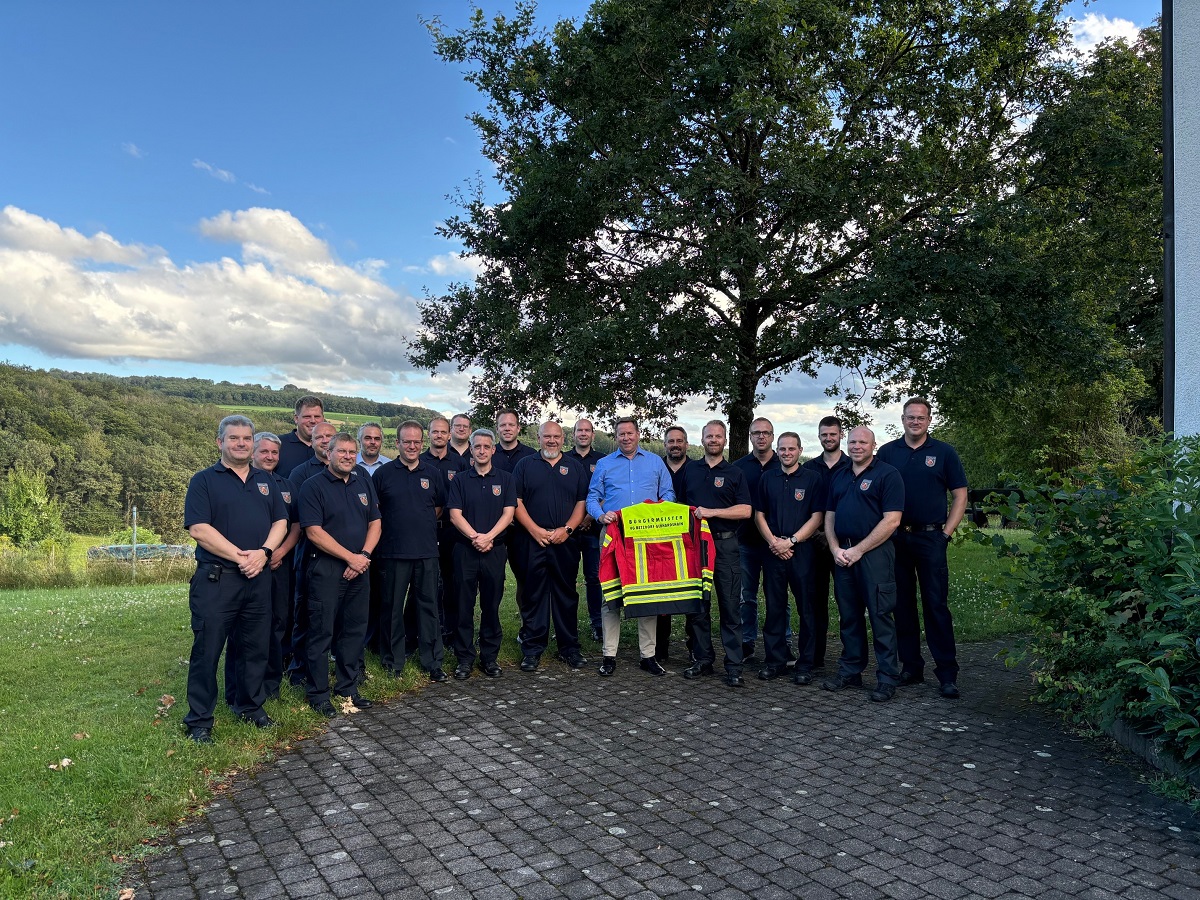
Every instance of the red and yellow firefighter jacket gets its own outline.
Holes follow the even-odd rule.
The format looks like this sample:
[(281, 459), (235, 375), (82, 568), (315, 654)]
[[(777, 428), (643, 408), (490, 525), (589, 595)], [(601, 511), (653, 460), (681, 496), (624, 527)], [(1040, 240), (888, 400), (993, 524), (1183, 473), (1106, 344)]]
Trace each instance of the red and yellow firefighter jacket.
[(604, 602), (621, 601), (627, 618), (664, 614), (687, 614), (701, 611), (701, 600), (707, 604), (712, 595), (715, 546), (707, 522), (693, 516), (691, 507), (673, 502), (646, 501), (620, 510), (618, 518), (608, 525), (601, 543), (599, 574)]

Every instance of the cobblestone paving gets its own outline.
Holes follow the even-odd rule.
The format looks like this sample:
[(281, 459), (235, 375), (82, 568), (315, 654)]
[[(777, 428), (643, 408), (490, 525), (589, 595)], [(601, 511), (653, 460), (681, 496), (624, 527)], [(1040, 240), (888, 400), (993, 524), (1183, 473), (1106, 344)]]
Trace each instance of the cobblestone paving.
[(624, 657), (612, 679), (547, 663), (533, 676), (506, 667), (504, 677), (430, 686), (418, 695), (345, 718), (210, 805), (206, 813), (178, 830), (141, 873), (137, 898), (283, 897), (492, 898), (608, 897), (899, 898), (1200, 898), (1200, 822), (1186, 806), (1154, 796), (1124, 762), (1104, 761), (1104, 744), (1071, 736), (1028, 702), (1029, 679), (992, 659), (996, 646), (965, 647), (960, 702), (942, 700), (931, 685), (903, 689), (891, 704), (872, 704), (862, 690), (834, 694), (780, 680), (730, 690), (717, 677), (693, 684), (677, 676), (653, 679)]

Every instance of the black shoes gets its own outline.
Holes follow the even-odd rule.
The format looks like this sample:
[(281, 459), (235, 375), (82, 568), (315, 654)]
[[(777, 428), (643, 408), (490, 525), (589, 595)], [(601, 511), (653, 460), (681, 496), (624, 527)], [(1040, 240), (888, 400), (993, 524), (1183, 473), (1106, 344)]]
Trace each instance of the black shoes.
[(889, 684), (879, 683), (874, 690), (870, 691), (869, 698), (872, 702), (885, 702), (889, 701), (894, 697), (896, 690), (896, 686)]
[(768, 665), (760, 669), (757, 676), (759, 680), (769, 681), (773, 680), (784, 673), (780, 671), (780, 667)]
[(732, 687), (744, 687), (745, 683), (744, 679), (740, 674), (728, 673), (724, 677), (725, 685)]
[(923, 673), (907, 671), (902, 671), (900, 675), (900, 686), (904, 687), (916, 685), (925, 683)]
[(642, 658), (640, 662), (640, 669), (654, 676), (662, 676), (666, 675), (666, 671), (658, 662), (654, 657)]
[(372, 708), (375, 704), (373, 701), (357, 696), (343, 697), (339, 694), (339, 699), (349, 700), (358, 710), (363, 710)]
[(458, 680), (465, 680), (470, 678), (471, 674), (471, 666), (468, 664), (459, 664), (454, 671), (454, 677)]
[(792, 675), (792, 682), (796, 685), (811, 685), (813, 681), (813, 677), (811, 672), (803, 671), (794, 671)]
[(591, 627), (591, 639), (597, 643), (601, 643), (603, 639), (602, 629), (598, 627)]
[(496, 661), (491, 661), (487, 662), (481, 662), (480, 667), (484, 674), (489, 677), (494, 678), (500, 677), (502, 673), (502, 670)]
[(260, 715), (256, 716), (241, 714), (237, 717), (242, 721), (252, 724), (259, 729), (268, 729), (276, 727), (277, 723), (265, 713), (261, 713)]
[(836, 674), (822, 682), (822, 689), (833, 692), (850, 687), (862, 687), (861, 677), (855, 676), (844, 676), (840, 674)]
[(326, 700), (318, 704), (310, 704), (315, 711), (326, 718), (331, 719), (336, 717), (337, 713), (330, 701)]
[(540, 661), (540, 657), (536, 655), (525, 655), (520, 664), (520, 670), (524, 672), (533, 672), (538, 669)]
[(448, 679), (446, 674), (442, 668), (435, 668), (429, 672), (429, 678), (432, 683), (445, 683)]
[(960, 691), (955, 682), (945, 682), (940, 685), (939, 692), (942, 697), (948, 699), (960, 699)]
[(557, 653), (557, 658), (573, 669), (581, 669), (588, 663), (587, 659), (577, 650), (573, 650), (565, 653), (561, 652)]
[(683, 670), (682, 674), (685, 679), (694, 679), (703, 676), (710, 676), (714, 674), (714, 669), (712, 663), (706, 662), (695, 662), (689, 667)]
[(615, 673), (616, 665), (615, 657), (604, 656), (598, 670), (601, 676), (610, 676)]
[(212, 729), (203, 727), (192, 727), (187, 730), (186, 737), (194, 743), (208, 745), (213, 744)]

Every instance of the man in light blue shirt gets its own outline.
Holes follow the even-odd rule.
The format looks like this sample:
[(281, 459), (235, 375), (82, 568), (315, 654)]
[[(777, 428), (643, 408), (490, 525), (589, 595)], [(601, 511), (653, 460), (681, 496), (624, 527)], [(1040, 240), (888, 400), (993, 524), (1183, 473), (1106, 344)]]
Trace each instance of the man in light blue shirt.
[[(619, 449), (599, 460), (590, 482), (586, 506), (588, 514), (604, 527), (616, 519), (620, 509), (649, 500), (675, 500), (669, 471), (661, 458), (640, 448), (640, 435), (637, 420), (626, 417), (616, 422), (616, 437)], [(601, 611), (603, 638), (603, 659), (599, 671), (603, 677), (614, 674), (621, 626), (620, 609), (615, 603), (605, 603)], [(656, 616), (644, 616), (637, 619), (642, 669), (656, 676), (666, 675), (665, 669), (655, 660), (656, 640)]]

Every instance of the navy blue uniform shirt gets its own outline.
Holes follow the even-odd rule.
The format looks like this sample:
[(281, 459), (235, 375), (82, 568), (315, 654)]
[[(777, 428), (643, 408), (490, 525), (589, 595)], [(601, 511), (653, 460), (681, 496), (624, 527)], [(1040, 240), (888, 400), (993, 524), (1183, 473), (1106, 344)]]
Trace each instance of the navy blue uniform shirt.
[(958, 488), (966, 488), (968, 484), (959, 456), (952, 446), (928, 436), (917, 449), (910, 448), (902, 437), (884, 444), (878, 451), (878, 458), (900, 471), (905, 486), (904, 525), (943, 525), (947, 518), (947, 493)]
[(837, 463), (831, 468), (827, 466), (824, 460), (823, 455), (819, 455), (802, 463), (802, 468), (815, 471), (821, 473), (825, 479), (827, 487), (834, 475), (841, 470), (852, 465), (852, 462), (847, 454), (843, 452)]
[[(684, 476), (686, 503), (692, 507), (724, 508), (740, 504), (752, 505), (752, 498), (742, 471), (723, 459), (715, 466), (710, 466), (705, 459), (691, 461), (680, 468)], [(708, 519), (710, 531), (721, 532), (737, 530), (744, 520), (727, 520), (716, 517)]]
[[(240, 550), (253, 550), (262, 547), (276, 521), (288, 519), (287, 506), (275, 482), (269, 473), (251, 466), (244, 482), (238, 473), (218, 463), (197, 473), (191, 478), (185, 498), (184, 523), (186, 528), (201, 524), (209, 525)], [(195, 552), (197, 562), (203, 564), (237, 565), (232, 561), (223, 559), (198, 545)]]
[(885, 512), (903, 511), (905, 500), (904, 484), (898, 471), (886, 463), (873, 458), (871, 463), (856, 477), (852, 465), (841, 469), (834, 474), (829, 484), (826, 502), (826, 511), (836, 513), (835, 530), (839, 541), (856, 543), (864, 539), (881, 521)]
[(314, 452), (310, 444), (306, 444), (300, 441), (297, 432), (294, 430), (286, 434), (280, 436), (281, 443), (276, 471), (285, 477), (289, 476), (293, 469), (314, 457)]
[[(735, 461), (733, 465), (741, 470), (745, 479), (752, 498), (757, 497), (758, 486), (764, 473), (780, 469), (781, 464), (777, 453), (773, 452), (771, 458), (765, 465), (759, 462), (756, 455), (752, 452)], [(744, 545), (766, 545), (756, 526), (751, 521), (742, 530), (740, 537)]]
[(681, 503), (687, 503), (686, 494), (685, 471), (692, 460), (685, 457), (684, 461), (677, 470), (672, 470), (665, 456), (663, 461), (669, 471), (676, 502)]
[(320, 526), (346, 550), (356, 554), (363, 548), (369, 523), (380, 518), (378, 499), (369, 474), (352, 471), (346, 482), (325, 468), (323, 472), (305, 481), (299, 492), (300, 526), (305, 527)]
[(468, 523), (476, 532), (483, 534), (491, 531), (502, 517), (505, 507), (516, 507), (516, 495), (512, 475), (494, 466), (483, 476), (473, 467), (456, 476), (449, 489), (446, 509), (459, 509)]
[(520, 461), (525, 458), (539, 455), (538, 451), (518, 441), (514, 449), (506, 450), (498, 442), (495, 446), (495, 450), (492, 460), (492, 466), (511, 474)]
[(411, 470), (399, 459), (387, 463), (377, 469), (372, 476), (372, 482), (377, 493), (382, 527), (380, 540), (374, 553), (374, 557), (400, 559), (424, 559), (438, 556), (437, 534), (438, 524), (436, 509), (445, 506), (446, 482), (442, 472), (418, 460), (418, 465)]
[(781, 465), (763, 472), (759, 482), (755, 502), (755, 510), (763, 512), (771, 533), (779, 537), (788, 537), (797, 533), (808, 521), (815, 512), (825, 512), (826, 492), (825, 479), (821, 473), (799, 467), (791, 474), (785, 473)]
[[(303, 483), (315, 475), (327, 470), (328, 466), (327, 462), (323, 462), (315, 455), (289, 473), (288, 480), (293, 484), (294, 490), (298, 492)], [(370, 473), (357, 462), (353, 468), (354, 473), (370, 478)]]
[(575, 447), (563, 454), (577, 460), (584, 465), (586, 477), (590, 484), (590, 478), (594, 473), (598, 462), (604, 455), (593, 448), (586, 457), (582, 456)]
[(585, 464), (564, 454), (552, 465), (539, 454), (535, 457), (527, 457), (519, 462), (513, 474), (516, 497), (521, 500), (529, 516), (542, 528), (552, 529), (565, 526), (578, 503), (586, 500), (590, 474)]
[(447, 489), (457, 472), (465, 470), (471, 466), (469, 457), (460, 456), (451, 447), (447, 447), (447, 452), (445, 456), (440, 458), (433, 455), (430, 450), (426, 450), (421, 453), (419, 459), (422, 464), (438, 470), (442, 475), (444, 485)]

